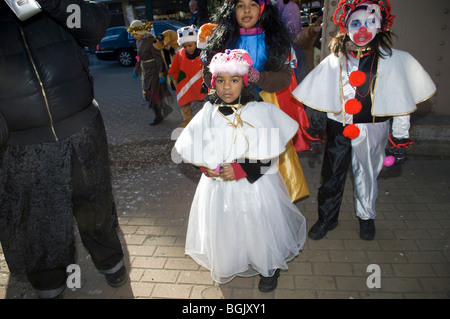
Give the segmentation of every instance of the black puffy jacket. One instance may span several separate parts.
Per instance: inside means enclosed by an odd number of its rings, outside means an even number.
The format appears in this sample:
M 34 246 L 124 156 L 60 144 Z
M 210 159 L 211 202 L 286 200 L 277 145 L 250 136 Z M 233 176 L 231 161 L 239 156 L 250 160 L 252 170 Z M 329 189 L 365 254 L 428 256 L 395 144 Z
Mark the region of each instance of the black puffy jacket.
M 9 144 L 27 144 L 57 141 L 69 136 L 88 123 L 99 110 L 92 104 L 94 99 L 92 78 L 89 73 L 89 62 L 83 46 L 95 46 L 101 39 L 110 21 L 110 14 L 105 6 L 78 0 L 38 0 L 43 11 L 25 21 L 20 21 L 4 2 L 0 0 L 0 112 L 5 119 L 9 130 Z M 78 6 L 80 14 L 68 7 L 71 3 Z M 79 22 L 74 28 L 68 28 L 67 24 Z

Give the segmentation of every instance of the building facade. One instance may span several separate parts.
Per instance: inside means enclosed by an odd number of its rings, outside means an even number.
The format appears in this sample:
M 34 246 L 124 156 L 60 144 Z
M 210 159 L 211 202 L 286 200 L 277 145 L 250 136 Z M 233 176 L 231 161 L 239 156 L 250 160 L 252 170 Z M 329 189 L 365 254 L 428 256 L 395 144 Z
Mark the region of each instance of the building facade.
M 132 21 L 137 19 L 145 21 L 150 21 L 171 19 L 185 22 L 189 21 L 191 16 L 189 8 L 189 0 L 94 0 L 96 2 L 105 4 L 111 12 L 112 18 L 110 27 L 116 26 L 129 25 Z

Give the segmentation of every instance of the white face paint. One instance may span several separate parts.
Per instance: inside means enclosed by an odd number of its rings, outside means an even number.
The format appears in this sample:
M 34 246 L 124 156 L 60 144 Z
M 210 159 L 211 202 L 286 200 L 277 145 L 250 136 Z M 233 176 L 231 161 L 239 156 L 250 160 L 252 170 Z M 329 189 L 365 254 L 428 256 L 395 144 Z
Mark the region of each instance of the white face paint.
M 381 27 L 381 22 L 379 16 L 371 10 L 370 11 L 362 10 L 358 10 L 350 15 L 347 28 L 350 39 L 358 46 L 365 46 L 371 42 L 375 37 L 377 32 Z

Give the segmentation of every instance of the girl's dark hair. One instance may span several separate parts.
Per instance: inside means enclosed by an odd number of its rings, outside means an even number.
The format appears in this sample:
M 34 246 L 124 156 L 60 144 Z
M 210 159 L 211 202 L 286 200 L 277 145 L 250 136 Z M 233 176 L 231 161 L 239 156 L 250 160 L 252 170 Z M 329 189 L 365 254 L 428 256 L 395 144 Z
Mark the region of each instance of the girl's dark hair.
M 290 55 L 291 41 L 288 33 L 278 14 L 278 9 L 272 4 L 266 5 L 262 15 L 258 24 L 265 32 L 265 40 L 268 57 L 264 69 L 267 71 L 279 71 L 284 65 Z M 235 48 L 240 35 L 240 26 L 236 23 L 235 6 L 238 0 L 231 0 L 231 5 L 229 5 L 229 0 L 224 0 L 224 2 L 212 19 L 217 26 L 209 39 L 205 51 L 208 65 L 214 55 L 219 52 L 223 52 L 229 48 Z
M 392 55 L 393 37 L 395 37 L 394 33 L 390 30 L 383 32 L 379 32 L 375 37 L 370 44 L 371 48 L 382 58 Z M 330 40 L 329 48 L 331 52 L 337 56 L 341 53 L 346 54 L 350 47 L 354 47 L 356 46 L 351 40 L 348 35 L 343 33 L 339 31 L 337 35 Z M 383 19 L 381 27 L 382 30 L 386 29 L 387 23 L 383 15 Z

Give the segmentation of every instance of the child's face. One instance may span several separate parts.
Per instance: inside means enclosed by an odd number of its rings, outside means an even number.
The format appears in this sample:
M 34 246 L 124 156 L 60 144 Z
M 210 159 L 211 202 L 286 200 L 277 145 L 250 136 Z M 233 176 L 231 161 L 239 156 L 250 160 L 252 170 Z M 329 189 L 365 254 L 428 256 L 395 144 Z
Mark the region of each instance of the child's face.
M 139 41 L 140 40 L 142 40 L 143 36 L 142 34 L 134 33 L 132 35 L 135 39 Z
M 187 53 L 191 55 L 194 54 L 195 51 L 197 47 L 197 43 L 195 42 L 187 42 L 182 44 L 183 48 L 185 49 Z
M 259 4 L 252 0 L 238 0 L 235 6 L 235 11 L 237 23 L 243 28 L 250 28 L 255 27 L 259 20 L 260 16 L 260 8 Z
M 215 87 L 217 95 L 226 103 L 231 103 L 238 99 L 241 94 L 244 85 L 242 76 L 236 75 L 232 75 L 228 73 L 221 73 L 217 75 L 215 82 L 216 87 Z
M 380 21 L 374 14 L 367 12 L 363 10 L 359 10 L 351 14 L 349 18 L 348 29 L 348 34 L 350 38 L 356 45 L 361 46 L 365 46 L 371 42 L 374 38 L 381 25 Z

